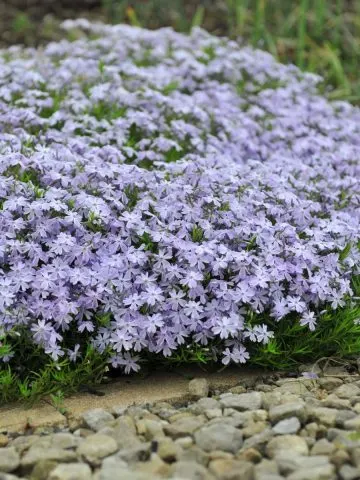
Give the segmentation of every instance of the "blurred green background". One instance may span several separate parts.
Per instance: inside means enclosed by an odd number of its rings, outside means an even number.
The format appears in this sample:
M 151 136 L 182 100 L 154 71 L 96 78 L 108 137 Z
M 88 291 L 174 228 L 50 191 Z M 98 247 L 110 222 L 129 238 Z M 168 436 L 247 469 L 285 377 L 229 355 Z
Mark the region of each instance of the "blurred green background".
M 187 32 L 194 26 L 200 26 L 216 34 L 237 38 L 269 51 L 282 62 L 291 62 L 306 70 L 318 73 L 324 76 L 326 85 L 333 87 L 330 96 L 335 99 L 346 99 L 360 105 L 360 79 L 359 75 L 360 57 L 360 0 L 71 0 L 0 0 L 0 45 L 5 46 L 15 43 L 24 43 L 28 45 L 37 45 L 62 36 L 59 26 L 60 19 L 82 17 L 115 23 L 124 22 L 153 29 L 165 26 L 173 26 L 177 31 Z

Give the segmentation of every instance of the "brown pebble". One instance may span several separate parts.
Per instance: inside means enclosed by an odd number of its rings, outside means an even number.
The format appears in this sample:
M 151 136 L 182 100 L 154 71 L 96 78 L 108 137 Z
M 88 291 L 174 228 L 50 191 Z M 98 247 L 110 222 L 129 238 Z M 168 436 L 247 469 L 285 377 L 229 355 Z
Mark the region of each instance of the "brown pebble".
M 240 451 L 236 456 L 237 459 L 242 460 L 248 461 L 256 464 L 260 462 L 262 460 L 262 456 L 260 452 L 256 449 L 251 447 L 245 450 Z
M 339 468 L 345 463 L 349 463 L 350 461 L 350 456 L 347 451 L 342 449 L 338 449 L 333 453 L 329 457 L 331 462 L 338 468 Z
M 0 434 L 0 448 L 5 447 L 7 446 L 9 442 L 9 438 L 4 434 Z

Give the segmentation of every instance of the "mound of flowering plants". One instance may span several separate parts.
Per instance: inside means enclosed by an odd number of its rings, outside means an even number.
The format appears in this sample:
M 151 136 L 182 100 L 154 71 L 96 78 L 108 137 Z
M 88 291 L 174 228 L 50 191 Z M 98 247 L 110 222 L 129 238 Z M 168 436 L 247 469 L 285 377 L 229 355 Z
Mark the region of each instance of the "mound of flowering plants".
M 138 371 L 141 360 L 153 356 L 190 359 L 189 352 L 199 352 L 199 358 L 242 363 L 258 358 L 264 366 L 287 336 L 308 339 L 332 329 L 332 349 L 347 331 L 351 337 L 348 353 L 360 346 L 356 290 L 359 271 L 360 205 L 360 110 L 344 102 L 330 103 L 317 92 L 320 78 L 300 72 L 296 67 L 279 64 L 268 54 L 196 30 L 188 37 L 167 29 L 151 31 L 125 26 L 107 26 L 80 21 L 65 21 L 64 29 L 81 28 L 87 34 L 81 39 L 50 44 L 39 51 L 14 47 L 0 53 L 0 360 L 7 373 L 29 379 L 37 361 L 57 366 L 55 371 L 84 363 L 88 356 L 128 372 Z

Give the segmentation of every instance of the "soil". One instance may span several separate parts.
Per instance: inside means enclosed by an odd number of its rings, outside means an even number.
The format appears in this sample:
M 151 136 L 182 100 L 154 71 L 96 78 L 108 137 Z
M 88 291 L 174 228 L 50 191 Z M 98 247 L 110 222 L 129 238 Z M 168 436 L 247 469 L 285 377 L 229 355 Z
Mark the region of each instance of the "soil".
M 106 21 L 106 16 L 100 5 L 98 0 L 0 0 L 0 48 L 4 48 L 16 44 L 22 44 L 32 47 L 63 38 L 63 33 L 60 27 L 60 23 L 64 20 L 70 18 L 86 18 L 94 20 Z
M 62 21 L 69 18 L 85 18 L 95 21 L 112 22 L 116 23 L 129 20 L 126 13 L 126 5 L 136 5 L 137 11 L 141 11 L 142 16 L 140 20 L 150 29 L 171 25 L 177 30 L 186 31 L 190 28 L 191 22 L 197 10 L 200 5 L 206 8 L 206 14 L 203 20 L 203 27 L 215 34 L 225 35 L 227 31 L 227 11 L 224 0 L 173 0 L 170 9 L 168 0 L 157 0 L 156 10 L 148 0 L 137 0 L 133 2 L 122 0 L 0 0 L 0 48 L 5 48 L 15 44 L 21 44 L 31 47 L 35 47 L 53 41 L 60 40 L 64 35 L 60 27 Z

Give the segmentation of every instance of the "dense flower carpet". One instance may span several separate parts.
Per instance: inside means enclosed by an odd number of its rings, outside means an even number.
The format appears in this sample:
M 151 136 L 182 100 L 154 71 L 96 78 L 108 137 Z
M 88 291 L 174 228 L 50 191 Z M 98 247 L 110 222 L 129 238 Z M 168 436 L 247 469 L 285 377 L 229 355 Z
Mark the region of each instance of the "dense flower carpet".
M 276 337 L 276 329 L 270 329 L 265 319 L 295 321 L 314 332 L 324 309 L 336 310 L 352 298 L 351 280 L 359 273 L 360 207 L 360 110 L 344 102 L 330 102 L 319 93 L 320 77 L 300 72 L 295 66 L 278 64 L 271 55 L 195 29 L 189 37 L 167 29 L 152 31 L 126 26 L 107 26 L 82 20 L 65 22 L 64 29 L 82 28 L 88 36 L 72 42 L 64 40 L 36 50 L 13 47 L 0 52 L 0 331 L 26 332 L 54 361 L 67 357 L 74 361 L 83 354 L 83 337 L 100 352 L 110 352 L 111 365 L 137 371 L 143 351 L 170 356 L 179 346 L 192 342 L 209 348 L 224 364 L 247 361 L 252 343 L 265 344 Z M 7 363 L 13 352 L 1 357 Z

